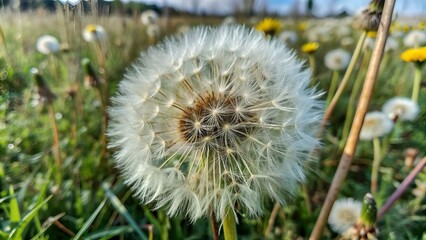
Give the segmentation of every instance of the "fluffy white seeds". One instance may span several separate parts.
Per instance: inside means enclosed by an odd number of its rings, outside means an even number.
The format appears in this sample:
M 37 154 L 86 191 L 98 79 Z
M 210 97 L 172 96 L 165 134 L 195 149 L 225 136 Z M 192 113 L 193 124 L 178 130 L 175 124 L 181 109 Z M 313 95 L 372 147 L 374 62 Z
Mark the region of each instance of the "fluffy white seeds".
M 142 24 L 147 25 L 157 24 L 159 18 L 158 13 L 152 10 L 147 10 L 143 12 L 142 13 L 140 17 Z
M 97 41 L 102 42 L 106 40 L 106 33 L 103 27 L 99 25 L 92 24 L 88 24 L 84 29 L 82 35 L 83 35 L 83 39 L 88 42 L 95 42 Z
M 45 35 L 38 38 L 36 45 L 37 50 L 41 53 L 47 55 L 58 52 L 60 49 L 60 45 L 59 41 L 54 37 L 49 35 Z
M 395 97 L 391 99 L 390 99 L 383 105 L 382 110 L 390 119 L 395 119 L 397 118 L 401 120 L 407 120 L 411 121 L 415 119 L 416 118 L 419 111 L 419 107 L 417 103 L 408 98 L 402 97 Z
M 297 41 L 298 37 L 296 33 L 293 31 L 284 31 L 280 33 L 278 38 L 282 41 L 287 44 L 293 44 Z
M 351 58 L 351 55 L 346 51 L 342 49 L 336 49 L 329 52 L 325 55 L 325 62 L 324 62 L 326 66 L 327 67 L 332 70 L 341 70 L 345 69 L 348 65 Z
M 403 41 L 405 46 L 413 48 L 414 47 L 418 47 L 424 45 L 426 42 L 426 32 L 418 30 L 412 30 L 406 35 Z
M 377 137 L 380 137 L 388 133 L 392 130 L 393 126 L 393 122 L 389 119 L 387 115 L 382 112 L 374 111 L 376 112 L 370 112 L 366 114 L 362 128 L 360 134 L 360 139 L 365 140 L 370 140 Z
M 144 203 L 155 202 L 157 207 L 165 207 L 169 215 L 184 215 L 194 220 L 207 215 L 212 210 L 220 221 L 229 210 L 255 216 L 262 214 L 264 198 L 284 202 L 288 194 L 293 193 L 298 182 L 304 180 L 304 166 L 308 160 L 308 152 L 318 143 L 314 136 L 321 119 L 323 106 L 314 90 L 308 90 L 310 74 L 288 49 L 279 40 L 269 40 L 256 31 L 233 25 L 214 28 L 197 28 L 183 35 L 169 39 L 143 53 L 140 58 L 127 73 L 119 86 L 119 94 L 113 99 L 114 105 L 110 110 L 111 122 L 108 133 L 110 137 L 110 147 L 116 148 L 116 161 L 128 183 Z
M 362 203 L 349 198 L 346 199 L 340 199 L 335 202 L 331 210 L 328 220 L 328 222 L 332 230 L 339 234 L 343 234 L 353 226 L 355 225 L 361 213 Z

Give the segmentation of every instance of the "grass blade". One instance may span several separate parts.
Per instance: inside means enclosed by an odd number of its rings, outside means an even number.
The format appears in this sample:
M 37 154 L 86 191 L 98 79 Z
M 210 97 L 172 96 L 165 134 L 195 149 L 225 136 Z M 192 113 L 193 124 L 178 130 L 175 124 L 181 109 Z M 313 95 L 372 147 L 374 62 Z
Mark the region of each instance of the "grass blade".
M 25 215 L 19 223 L 17 227 L 13 229 L 9 235 L 9 239 L 13 240 L 22 239 L 22 233 L 28 225 L 30 222 L 36 215 L 42 206 L 43 207 L 52 197 L 52 195 L 48 197 L 42 202 L 36 206 L 29 212 Z
M 82 234 L 86 231 L 93 222 L 106 203 L 106 200 L 108 199 L 104 199 L 97 208 L 92 214 L 89 218 L 84 224 L 78 233 L 74 236 L 73 240 L 81 239 Z
M 107 183 L 103 182 L 102 186 L 106 192 L 106 193 L 112 204 L 116 209 L 126 220 L 133 228 L 138 235 L 140 239 L 147 240 L 147 236 L 142 232 L 140 228 L 136 222 L 130 214 L 125 207 L 110 189 Z
M 109 239 L 122 233 L 130 233 L 134 231 L 134 229 L 130 226 L 119 226 L 117 227 L 113 227 L 109 229 L 105 230 L 102 230 L 89 235 L 84 238 L 86 240 L 92 240 L 101 238 L 105 238 Z

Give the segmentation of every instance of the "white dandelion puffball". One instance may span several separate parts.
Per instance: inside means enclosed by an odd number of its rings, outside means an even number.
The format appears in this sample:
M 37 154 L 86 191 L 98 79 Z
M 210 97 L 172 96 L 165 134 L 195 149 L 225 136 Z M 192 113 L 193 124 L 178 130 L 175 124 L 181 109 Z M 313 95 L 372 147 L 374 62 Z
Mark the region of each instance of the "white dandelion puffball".
M 322 118 L 323 106 L 314 90 L 308 89 L 310 74 L 296 58 L 294 53 L 277 40 L 264 38 L 262 33 L 234 25 L 223 25 L 216 28 L 195 28 L 187 33 L 169 39 L 144 53 L 127 73 L 119 86 L 119 94 L 113 100 L 113 106 L 110 110 L 111 123 L 108 131 L 110 146 L 117 149 L 116 161 L 128 183 L 144 203 L 155 202 L 157 208 L 165 206 L 169 215 L 185 215 L 193 221 L 213 211 L 218 221 L 222 220 L 228 211 L 243 212 L 251 216 L 261 215 L 263 210 L 263 199 L 272 199 L 284 203 L 285 195 L 293 193 L 298 182 L 304 180 L 304 167 L 308 160 L 308 152 L 316 146 L 315 132 Z
M 370 140 L 374 138 L 383 136 L 391 131 L 393 127 L 393 121 L 389 119 L 387 115 L 382 112 L 374 111 L 376 112 L 370 112 L 366 114 L 360 134 L 360 139 L 365 140 Z
M 152 38 L 156 38 L 160 36 L 161 32 L 160 26 L 156 24 L 152 24 L 148 25 L 146 30 L 148 37 Z
M 418 47 L 424 45 L 426 42 L 426 32 L 418 30 L 412 30 L 405 36 L 403 41 L 405 46 L 410 47 Z
M 141 15 L 140 17 L 142 24 L 147 25 L 157 24 L 159 17 L 158 13 L 153 10 L 145 10 Z
M 296 33 L 293 31 L 284 31 L 280 33 L 278 37 L 280 40 L 287 44 L 295 44 L 293 43 L 297 42 L 298 37 Z
M 327 68 L 331 69 L 332 70 L 341 70 L 345 69 L 348 65 L 351 58 L 351 55 L 346 51 L 342 49 L 334 49 L 336 50 L 329 51 L 325 56 L 324 62 Z
M 39 52 L 43 54 L 48 55 L 60 51 L 60 44 L 58 40 L 54 37 L 50 35 L 46 35 L 39 37 L 37 40 L 36 47 Z
M 102 42 L 106 40 L 106 33 L 103 27 L 99 25 L 92 24 L 88 24 L 84 29 L 82 35 L 83 35 L 83 39 L 88 42 L 95 42 L 97 41 Z
M 328 220 L 329 226 L 330 224 L 331 229 L 337 233 L 342 234 L 344 233 L 357 223 L 358 218 L 360 217 L 362 205 L 361 201 L 356 201 L 351 198 L 344 199 L 340 199 L 335 202 L 331 210 Z
M 397 118 L 403 120 L 407 120 L 411 121 L 415 119 L 417 116 L 419 111 L 419 107 L 417 103 L 408 98 L 402 97 L 395 97 L 391 99 L 390 99 L 383 105 L 382 110 L 389 118 L 393 119 Z

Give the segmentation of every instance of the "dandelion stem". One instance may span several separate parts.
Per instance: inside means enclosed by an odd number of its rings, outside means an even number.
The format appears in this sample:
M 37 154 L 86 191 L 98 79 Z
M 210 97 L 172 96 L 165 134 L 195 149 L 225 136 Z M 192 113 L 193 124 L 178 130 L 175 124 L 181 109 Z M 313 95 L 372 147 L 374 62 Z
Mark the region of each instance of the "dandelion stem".
M 336 172 L 330 187 L 325 201 L 309 239 L 314 240 L 320 239 L 324 228 L 335 200 L 345 179 L 353 158 L 359 138 L 364 118 L 366 114 L 377 76 L 387 37 L 392 16 L 395 0 L 387 0 L 385 3 L 380 25 L 378 30 L 377 39 L 370 62 L 357 110 L 355 115 L 353 124 L 346 144 Z
M 237 235 L 236 226 L 235 217 L 232 210 L 228 209 L 228 211 L 223 221 L 224 239 L 227 240 L 236 240 L 238 239 Z
M 415 75 L 413 85 L 412 96 L 411 98 L 413 102 L 418 102 L 419 95 L 421 86 L 421 66 L 420 64 L 416 64 Z
M 57 180 L 59 184 L 61 181 L 61 164 L 60 147 L 60 143 L 58 129 L 54 108 L 52 103 L 51 102 L 48 106 L 49 115 L 51 120 L 53 137 L 54 142 L 53 143 L 53 153 L 55 161 L 56 166 Z
M 360 36 L 350 62 L 341 82 L 335 94 L 327 108 L 319 131 L 321 136 L 321 134 L 325 125 L 326 125 L 334 110 L 336 106 L 338 101 L 342 95 L 347 85 L 358 60 L 365 40 L 367 35 L 365 31 L 363 31 Z
M 333 70 L 332 75 L 331 82 L 329 88 L 326 102 L 328 107 L 329 104 L 332 99 L 338 85 L 339 75 L 339 74 L 337 70 Z
M 219 240 L 217 224 L 215 215 L 213 211 L 211 211 L 210 216 L 211 225 L 213 237 L 214 240 Z
M 314 76 L 315 78 L 316 65 L 315 58 L 313 54 L 309 54 L 308 58 L 309 64 L 311 71 L 312 80 L 310 81 L 313 81 Z
M 272 231 L 274 226 L 275 220 L 281 207 L 279 203 L 277 202 L 276 202 L 272 211 L 271 214 L 270 218 L 269 218 L 267 227 L 265 231 L 265 239 L 269 239 L 269 237 Z
M 371 192 L 376 198 L 377 190 L 379 169 L 380 167 L 381 158 L 380 141 L 378 137 L 375 137 L 373 140 L 374 158 L 372 167 L 371 180 Z

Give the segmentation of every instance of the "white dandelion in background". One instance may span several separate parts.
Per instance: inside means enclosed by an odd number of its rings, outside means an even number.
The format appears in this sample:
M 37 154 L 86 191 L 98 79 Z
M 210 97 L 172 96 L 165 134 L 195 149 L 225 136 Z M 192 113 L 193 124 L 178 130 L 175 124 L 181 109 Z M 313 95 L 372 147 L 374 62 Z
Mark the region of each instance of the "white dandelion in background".
M 374 111 L 376 112 L 370 112 L 366 114 L 360 134 L 360 139 L 365 140 L 371 140 L 375 138 L 383 136 L 391 131 L 393 127 L 393 123 L 392 120 L 390 120 L 388 116 L 382 112 Z
M 228 211 L 245 213 L 251 216 L 262 215 L 264 199 L 272 199 L 284 203 L 287 196 L 295 191 L 297 183 L 304 180 L 304 167 L 309 160 L 308 153 L 319 143 L 314 137 L 322 117 L 323 105 L 319 100 L 315 90 L 309 89 L 310 75 L 293 53 L 277 40 L 264 38 L 262 33 L 239 26 L 221 26 L 216 28 L 197 28 L 183 35 L 169 39 L 144 53 L 128 72 L 119 86 L 119 93 L 113 100 L 114 105 L 110 110 L 111 121 L 108 133 L 110 137 L 110 147 L 117 149 L 115 159 L 128 183 L 144 203 L 156 202 L 156 208 L 165 207 L 169 215 L 185 215 L 194 221 L 213 212 L 218 220 L 223 220 Z
M 408 98 L 402 97 L 395 97 L 391 99 L 390 99 L 383 105 L 382 110 L 389 118 L 394 119 L 407 120 L 411 121 L 415 119 L 417 116 L 419 111 L 419 107 L 417 103 Z
M 335 202 L 331 210 L 328 220 L 328 222 L 332 230 L 339 234 L 343 234 L 356 224 L 360 216 L 362 205 L 361 201 L 356 201 L 351 198 L 347 198 L 345 199 L 340 199 Z
M 298 37 L 296 33 L 297 32 L 291 31 L 284 31 L 280 33 L 278 37 L 280 40 L 287 44 L 293 44 L 297 42 Z
M 56 37 L 49 35 L 45 35 L 40 37 L 37 39 L 36 47 L 39 52 L 46 55 L 52 54 L 57 52 L 60 51 L 60 44 Z
M 145 10 L 141 15 L 140 17 L 142 24 L 146 25 L 150 25 L 157 24 L 158 22 L 159 17 L 158 13 L 153 10 Z
M 330 51 L 325 55 L 324 62 L 327 68 L 331 69 L 332 70 L 341 70 L 345 69 L 348 65 L 351 58 L 351 54 L 346 51 L 342 49 L 337 49 Z
M 418 30 L 412 30 L 405 36 L 403 41 L 405 46 L 413 48 L 413 47 L 417 47 L 422 46 L 426 43 L 426 32 Z
M 83 35 L 83 39 L 87 42 L 102 42 L 106 40 L 106 33 L 103 27 L 99 25 L 92 24 L 88 24 L 84 29 L 82 35 Z

